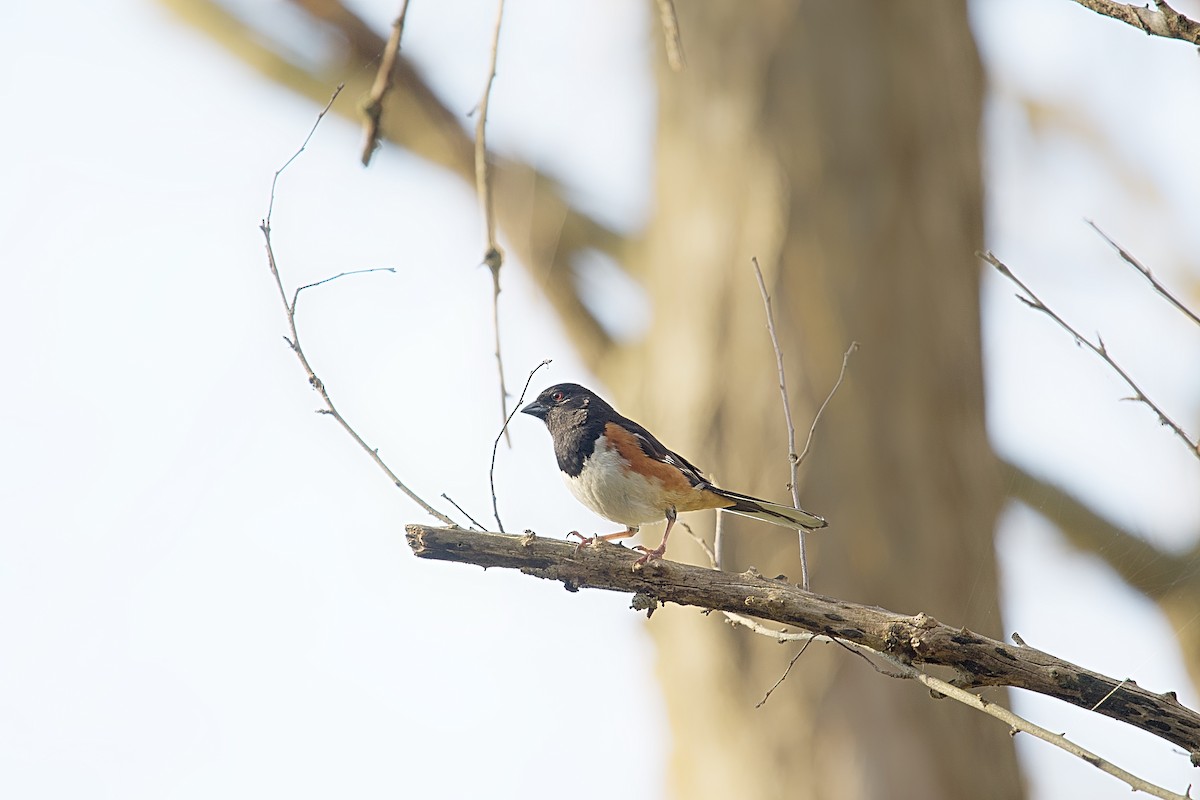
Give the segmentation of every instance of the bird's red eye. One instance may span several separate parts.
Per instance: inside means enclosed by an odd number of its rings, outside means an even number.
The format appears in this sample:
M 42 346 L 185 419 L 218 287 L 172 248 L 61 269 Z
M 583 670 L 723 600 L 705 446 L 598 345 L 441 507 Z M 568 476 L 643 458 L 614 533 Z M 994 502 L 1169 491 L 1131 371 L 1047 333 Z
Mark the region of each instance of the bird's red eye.
M 564 393 L 561 391 L 557 391 L 553 393 L 552 398 L 555 402 L 562 402 L 565 397 Z

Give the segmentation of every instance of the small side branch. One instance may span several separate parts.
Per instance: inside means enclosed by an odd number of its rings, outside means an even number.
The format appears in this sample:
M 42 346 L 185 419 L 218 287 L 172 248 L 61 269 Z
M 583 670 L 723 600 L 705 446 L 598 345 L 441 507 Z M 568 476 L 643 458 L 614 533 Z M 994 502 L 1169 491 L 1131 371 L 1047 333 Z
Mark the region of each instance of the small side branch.
M 395 273 L 395 268 L 389 267 L 379 267 L 377 268 L 368 268 L 356 270 L 345 271 L 333 276 L 308 284 L 299 287 L 294 291 L 292 300 L 289 308 L 291 314 L 295 314 L 299 296 L 302 291 L 320 286 L 337 280 L 342 278 L 360 274 L 379 272 L 384 272 Z
M 1094 344 L 1068 324 L 1064 319 L 1051 309 L 1001 261 L 989 251 L 977 255 L 1024 291 L 1028 296 L 1017 295 L 1018 299 L 1034 310 L 1044 313 L 1075 338 L 1076 342 L 1085 346 L 1105 362 L 1135 392 L 1131 399 L 1143 403 L 1154 411 L 1162 425 L 1169 427 L 1187 446 L 1192 455 L 1200 459 L 1200 443 L 1190 438 L 1178 423 L 1174 422 L 1154 401 L 1150 399 L 1125 371 L 1110 356 L 1102 339 L 1098 338 L 1098 344 Z
M 843 383 L 850 358 L 860 347 L 858 341 L 852 341 L 843 355 L 842 362 L 837 379 L 814 416 L 813 420 L 808 433 L 805 445 L 798 457 L 798 463 L 802 464 L 809 452 L 818 423 L 834 395 Z
M 493 319 L 495 354 L 498 369 L 501 406 L 501 418 L 505 423 L 502 430 L 507 444 L 512 445 L 507 428 L 507 391 L 501 352 L 499 316 L 500 274 L 504 255 L 496 240 L 496 221 L 494 212 L 492 178 L 486 141 L 486 126 L 490 95 L 495 77 L 500 33 L 504 11 L 504 0 L 499 0 L 491 46 L 488 77 L 477 111 L 475 134 L 475 167 L 477 191 L 485 220 L 486 236 L 486 247 L 483 262 L 490 270 L 493 281 Z
M 779 686 L 784 682 L 799 659 L 813 642 L 813 638 L 809 637 L 801 646 L 799 650 L 789 662 L 788 666 L 780 677 L 767 691 L 759 702 L 755 706 L 756 709 L 761 707 L 767 703 L 770 697 Z
M 1176 11 L 1164 0 L 1154 0 L 1151 7 L 1127 4 L 1110 0 L 1073 0 L 1078 4 L 1101 15 L 1121 21 L 1150 35 L 1181 40 L 1196 45 L 1200 45 L 1200 24 Z
M 1147 267 L 1112 239 L 1091 220 L 1085 220 L 1110 246 L 1116 250 L 1123 260 L 1140 273 L 1152 286 L 1158 293 L 1195 324 L 1200 325 L 1200 317 L 1186 306 L 1158 281 Z
M 391 88 L 408 6 L 408 0 L 402 0 L 400 11 L 393 23 L 392 29 L 382 55 L 379 67 L 367 99 L 363 106 L 365 140 L 361 156 L 362 165 L 367 167 L 380 142 L 380 126 L 384 97 Z
M 1041 693 L 1089 710 L 1099 705 L 1096 712 L 1145 730 L 1190 752 L 1194 764 L 1200 764 L 1200 714 L 1181 705 L 1173 693 L 1157 694 L 1086 669 L 1036 649 L 1004 643 L 961 628 L 950 627 L 923 613 L 912 616 L 810 593 L 783 581 L 764 578 L 752 571 L 737 574 L 667 561 L 654 561 L 637 571 L 632 570 L 637 554 L 613 544 L 579 548 L 572 543 L 529 535 L 517 536 L 409 524 L 407 540 L 417 557 L 518 570 L 533 576 L 561 582 L 572 592 L 585 587 L 632 593 L 655 603 L 668 602 L 759 618 L 870 650 L 903 665 L 931 664 L 952 668 L 960 677 L 952 683 L 959 688 L 1004 685 Z

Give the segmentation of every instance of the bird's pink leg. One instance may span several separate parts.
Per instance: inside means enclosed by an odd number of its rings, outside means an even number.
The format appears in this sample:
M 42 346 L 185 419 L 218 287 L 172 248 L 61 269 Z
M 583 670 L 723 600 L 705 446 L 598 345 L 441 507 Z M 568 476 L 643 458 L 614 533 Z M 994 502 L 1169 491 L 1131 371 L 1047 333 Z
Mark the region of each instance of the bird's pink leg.
M 634 567 L 645 564 L 649 561 L 654 560 L 661 559 L 665 553 L 668 538 L 677 516 L 676 510 L 670 506 L 666 511 L 666 518 L 667 522 L 663 537 L 659 545 L 652 550 L 640 545 L 633 548 L 644 553 L 644 555 L 634 563 Z

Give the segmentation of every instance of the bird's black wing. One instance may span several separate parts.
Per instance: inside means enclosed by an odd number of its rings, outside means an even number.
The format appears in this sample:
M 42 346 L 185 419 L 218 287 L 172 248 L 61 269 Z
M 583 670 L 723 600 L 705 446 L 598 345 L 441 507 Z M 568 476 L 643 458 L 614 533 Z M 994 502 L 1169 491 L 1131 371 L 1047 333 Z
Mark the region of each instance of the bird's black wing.
M 706 479 L 700 469 L 696 467 L 683 457 L 667 448 L 645 428 L 629 419 L 621 417 L 619 423 L 635 436 L 643 452 L 649 457 L 657 461 L 671 465 L 679 469 L 693 486 L 711 486 L 710 482 Z

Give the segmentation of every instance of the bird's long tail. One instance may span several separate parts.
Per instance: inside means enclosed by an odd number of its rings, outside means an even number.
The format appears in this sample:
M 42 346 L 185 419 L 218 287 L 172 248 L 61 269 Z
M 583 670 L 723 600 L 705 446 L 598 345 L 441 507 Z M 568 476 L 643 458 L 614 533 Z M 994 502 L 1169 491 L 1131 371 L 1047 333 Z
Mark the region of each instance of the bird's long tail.
M 800 509 L 778 504 L 715 487 L 709 486 L 708 490 L 730 501 L 733 505 L 727 506 L 723 510 L 790 528 L 813 530 L 826 527 L 828 523 L 824 518 Z

